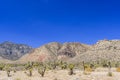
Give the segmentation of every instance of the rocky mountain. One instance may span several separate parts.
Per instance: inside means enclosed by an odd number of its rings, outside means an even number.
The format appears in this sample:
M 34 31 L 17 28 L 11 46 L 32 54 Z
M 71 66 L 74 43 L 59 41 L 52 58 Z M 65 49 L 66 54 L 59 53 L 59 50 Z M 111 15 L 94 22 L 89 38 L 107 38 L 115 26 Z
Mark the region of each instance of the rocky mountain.
M 34 50 L 29 54 L 24 55 L 26 56 L 21 57 L 19 61 L 21 62 L 25 62 L 24 61 L 26 62 L 31 61 L 43 61 L 41 62 L 46 61 L 48 61 L 52 60 L 50 61 L 57 59 L 57 54 L 62 45 L 62 44 L 55 42 L 53 42 L 42 46 L 41 47 Z
M 97 44 L 92 45 L 88 45 L 75 42 L 61 44 L 56 42 L 51 43 L 44 45 L 39 48 L 35 49 L 34 51 L 29 54 L 26 54 L 28 55 L 22 57 L 20 60 L 23 61 L 50 61 L 59 60 L 63 60 L 71 62 L 79 62 L 83 61 L 87 62 L 92 61 L 99 61 L 103 60 L 116 61 L 120 61 L 120 40 L 101 40 L 96 43 Z
M 29 54 L 27 54 L 20 59 L 21 63 L 23 61 L 43 61 L 41 62 L 48 61 L 54 61 L 59 59 L 60 61 L 60 59 L 63 60 L 67 60 L 75 57 L 76 56 L 83 54 L 85 52 L 90 49 L 90 46 L 89 45 L 81 44 L 76 42 L 70 43 L 66 43 L 62 44 L 55 42 L 53 42 L 42 46 L 41 47 L 36 49 Z
M 97 44 L 91 45 L 93 47 L 91 49 L 87 51 L 83 54 L 78 56 L 71 60 L 72 61 L 76 62 L 76 60 L 79 61 L 83 61 L 87 62 L 92 61 L 104 61 L 102 60 L 111 61 L 120 61 L 120 40 L 101 40 L 96 43 Z
M 34 49 L 28 46 L 19 44 L 14 44 L 10 42 L 5 42 L 1 44 L 0 45 L 0 55 L 2 58 L 15 60 L 19 58 L 21 58 L 16 62 L 26 62 L 30 61 L 37 62 L 35 61 L 42 62 L 51 61 L 62 60 L 70 62 L 79 62 L 86 61 L 84 62 L 97 61 L 107 60 L 110 61 L 120 61 L 120 40 L 101 40 L 96 43 L 97 44 L 91 45 L 83 44 L 78 42 L 74 42 L 64 43 L 63 44 L 56 42 L 49 43 L 42 46 L 38 48 Z
M 31 52 L 33 49 L 32 47 L 22 44 L 17 44 L 10 42 L 7 41 L 0 44 L 0 57 L 5 58 L 3 59 L 13 60 L 17 60 L 18 59 L 27 53 Z

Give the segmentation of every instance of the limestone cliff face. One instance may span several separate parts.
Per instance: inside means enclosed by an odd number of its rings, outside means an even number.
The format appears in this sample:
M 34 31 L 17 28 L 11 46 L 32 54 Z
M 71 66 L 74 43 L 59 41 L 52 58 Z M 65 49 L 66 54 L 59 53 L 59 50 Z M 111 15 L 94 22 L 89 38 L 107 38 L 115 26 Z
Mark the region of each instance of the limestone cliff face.
M 33 48 L 23 44 L 17 44 L 10 42 L 4 42 L 0 44 L 0 56 L 5 59 L 13 60 L 17 60 L 18 59 L 25 54 L 30 52 Z

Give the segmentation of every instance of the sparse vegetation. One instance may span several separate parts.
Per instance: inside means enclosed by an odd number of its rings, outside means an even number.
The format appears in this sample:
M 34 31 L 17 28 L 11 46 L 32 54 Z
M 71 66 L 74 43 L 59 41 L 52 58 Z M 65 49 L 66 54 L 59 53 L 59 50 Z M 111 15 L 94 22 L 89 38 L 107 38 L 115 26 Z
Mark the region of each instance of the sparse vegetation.
M 82 71 L 84 67 L 84 69 L 83 74 L 78 73 L 81 75 L 85 75 L 87 76 L 91 74 L 91 72 L 94 72 L 93 68 L 94 69 L 101 67 L 102 64 L 99 62 L 99 65 L 96 61 L 96 63 L 94 62 L 88 63 L 82 62 L 78 64 L 78 63 L 76 64 L 64 62 L 55 62 L 57 63 L 53 62 L 49 62 L 45 63 L 39 62 L 29 62 L 25 64 L 0 64 L 1 68 L 1 70 L 5 71 L 4 70 L 7 72 L 7 76 L 10 77 L 12 76 L 13 78 L 15 73 L 16 75 L 17 74 L 19 73 L 19 71 L 16 70 L 22 71 L 18 68 L 20 67 L 21 68 L 22 65 L 25 69 L 23 69 L 23 72 L 23 73 L 27 74 L 29 78 L 35 77 L 32 75 L 35 74 L 33 75 L 40 74 L 40 76 L 46 78 L 44 77 L 45 75 L 48 76 L 48 73 L 51 72 L 52 72 L 51 76 L 52 74 L 56 74 L 60 75 L 57 73 L 61 70 L 63 72 L 68 70 L 69 68 L 69 75 L 77 74 L 74 70 L 74 69 L 77 70 Z M 107 76 L 112 77 L 113 77 L 114 72 L 112 72 L 111 67 L 112 69 L 112 65 L 113 63 L 111 62 L 105 62 L 105 65 L 106 65 L 109 67 L 106 68 L 106 66 L 104 67 L 107 69 L 105 70 L 108 70 Z M 116 68 L 116 72 L 120 72 L 120 68 L 118 68 L 120 67 Z M 58 76 L 57 78 L 53 78 L 53 80 L 58 80 L 59 78 Z M 21 78 L 17 78 L 14 80 L 22 80 Z M 68 75 L 64 73 L 64 76 L 68 76 Z M 81 70 L 79 66 L 83 66 L 81 68 Z M 62 75 L 62 74 L 63 73 L 59 74 Z M 50 68 L 52 69 L 47 69 Z M 16 73 L 16 71 L 17 71 L 18 72 Z M 103 66 L 102 68 L 104 68 Z M 37 73 L 36 72 L 37 69 Z M 12 71 L 14 72 L 11 72 Z

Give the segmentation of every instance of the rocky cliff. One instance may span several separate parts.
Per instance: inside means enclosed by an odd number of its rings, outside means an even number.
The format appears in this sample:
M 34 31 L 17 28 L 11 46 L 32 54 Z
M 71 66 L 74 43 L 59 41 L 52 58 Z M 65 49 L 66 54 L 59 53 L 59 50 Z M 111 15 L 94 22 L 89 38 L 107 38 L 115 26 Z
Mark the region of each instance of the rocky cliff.
M 0 57 L 4 58 L 5 59 L 12 60 L 16 60 L 23 56 L 25 54 L 31 52 L 31 51 L 33 48 L 29 46 L 22 44 L 17 44 L 10 42 L 7 41 L 0 44 Z

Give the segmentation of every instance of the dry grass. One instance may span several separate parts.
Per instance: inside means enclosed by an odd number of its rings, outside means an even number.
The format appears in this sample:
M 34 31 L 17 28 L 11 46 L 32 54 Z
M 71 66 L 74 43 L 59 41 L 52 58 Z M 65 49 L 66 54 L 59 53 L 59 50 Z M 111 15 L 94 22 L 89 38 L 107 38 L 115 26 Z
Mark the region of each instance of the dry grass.
M 120 72 L 120 67 L 115 70 L 118 72 Z

